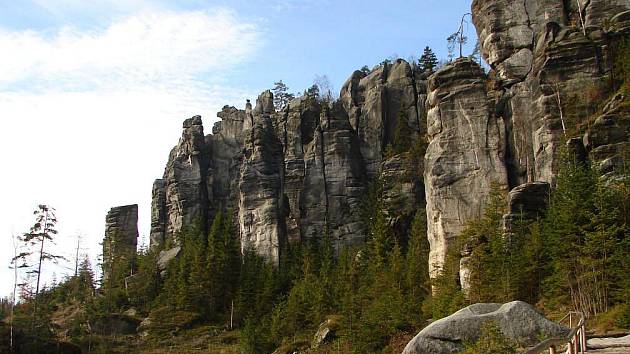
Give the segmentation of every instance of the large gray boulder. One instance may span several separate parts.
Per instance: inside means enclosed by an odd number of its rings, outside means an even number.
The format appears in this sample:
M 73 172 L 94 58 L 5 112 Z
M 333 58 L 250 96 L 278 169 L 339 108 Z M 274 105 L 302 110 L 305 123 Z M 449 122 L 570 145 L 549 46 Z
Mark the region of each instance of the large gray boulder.
M 420 332 L 408 343 L 402 354 L 445 354 L 458 352 L 464 350 L 464 343 L 470 343 L 475 341 L 480 337 L 482 324 L 492 320 L 499 328 L 503 335 L 524 347 L 535 345 L 539 342 L 541 337 L 550 337 L 568 334 L 569 329 L 547 319 L 529 304 L 519 301 L 514 301 L 505 304 L 489 303 L 480 303 L 468 306 L 445 318 L 435 321 Z

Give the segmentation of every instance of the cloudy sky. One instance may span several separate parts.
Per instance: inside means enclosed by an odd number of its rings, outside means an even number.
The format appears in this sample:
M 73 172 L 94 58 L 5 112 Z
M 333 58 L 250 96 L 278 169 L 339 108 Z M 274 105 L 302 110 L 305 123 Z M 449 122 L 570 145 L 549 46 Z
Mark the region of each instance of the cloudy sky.
M 111 206 L 138 203 L 140 208 L 140 235 L 146 237 L 149 231 L 151 187 L 154 179 L 161 176 L 169 151 L 180 136 L 182 119 L 198 114 L 202 115 L 208 133 L 220 108 L 227 104 L 242 108 L 246 98 L 254 99 L 257 94 L 281 78 L 295 93 L 309 87 L 316 75 L 327 75 L 337 91 L 353 70 L 365 65 L 374 66 L 385 58 L 418 56 L 425 45 L 431 46 L 441 58 L 446 56 L 446 36 L 457 29 L 460 16 L 469 11 L 470 0 L 392 0 L 388 1 L 330 0 L 194 0 L 172 1 L 124 0 L 0 0 L 0 197 L 0 296 L 8 295 L 12 287 L 12 274 L 8 267 L 12 256 L 11 235 L 25 233 L 33 222 L 32 210 L 39 204 L 49 204 L 57 209 L 59 235 L 56 248 L 58 253 L 72 259 L 77 235 L 83 235 L 82 250 L 96 263 L 104 230 L 104 217 Z M 54 274 L 60 279 L 74 267 L 63 263 L 47 272 L 48 281 Z M 475 31 L 470 24 L 470 37 Z

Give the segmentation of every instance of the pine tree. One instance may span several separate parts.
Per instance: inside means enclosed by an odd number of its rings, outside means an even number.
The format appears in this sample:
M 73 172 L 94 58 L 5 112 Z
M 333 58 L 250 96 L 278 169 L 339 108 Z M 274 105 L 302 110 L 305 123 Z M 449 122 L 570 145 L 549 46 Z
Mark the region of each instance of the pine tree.
M 320 90 L 317 84 L 314 84 L 306 90 L 304 94 L 308 99 L 315 100 L 319 99 L 320 94 Z
M 281 111 L 287 106 L 288 102 L 294 98 L 293 94 L 289 93 L 289 89 L 287 85 L 281 80 L 274 83 L 274 87 L 272 88 L 273 96 L 273 101 L 276 111 Z
M 469 57 L 470 59 L 474 61 L 480 65 L 482 65 L 481 52 L 481 45 L 479 41 L 480 40 L 477 40 L 474 47 L 473 51 Z
M 411 148 L 414 140 L 414 132 L 409 126 L 408 118 L 406 113 L 401 110 L 398 114 L 393 140 L 392 149 L 393 154 L 400 154 L 408 152 Z
M 438 60 L 436 56 L 429 46 L 426 46 L 418 62 L 419 67 L 421 72 L 425 72 L 432 73 L 438 64 Z
M 40 287 L 43 262 L 50 261 L 56 263 L 60 260 L 64 259 L 64 257 L 50 253 L 45 246 L 47 241 L 54 244 L 54 238 L 57 234 L 56 226 L 57 220 L 55 213 L 55 209 L 47 205 L 42 204 L 33 212 L 36 220 L 29 232 L 24 234 L 21 241 L 31 247 L 35 247 L 38 251 L 29 251 L 24 254 L 26 256 L 33 254 L 37 254 L 37 268 L 29 271 L 29 273 L 36 275 L 36 284 L 34 296 L 34 300 L 32 318 L 31 329 L 34 329 L 36 325 L 35 321 L 38 314 L 38 296 L 40 291 Z
M 427 238 L 426 212 L 424 208 L 420 208 L 416 213 L 412 223 L 409 238 L 406 257 L 405 282 L 408 301 L 407 305 L 408 311 L 413 316 L 412 321 L 418 325 L 423 320 L 422 307 L 422 303 L 430 293 L 430 283 L 428 267 L 429 261 L 428 255 L 429 251 L 429 246 Z
M 493 184 L 483 216 L 478 220 L 472 221 L 461 236 L 463 242 L 468 243 L 472 248 L 469 264 L 470 270 L 470 290 L 469 298 L 474 302 L 497 302 L 505 300 L 509 297 L 507 289 L 510 286 L 506 283 L 510 270 L 505 265 L 511 251 L 507 246 L 503 237 L 502 222 L 502 217 L 506 210 L 506 204 L 505 194 L 497 185 Z M 497 282 L 502 285 L 497 287 Z

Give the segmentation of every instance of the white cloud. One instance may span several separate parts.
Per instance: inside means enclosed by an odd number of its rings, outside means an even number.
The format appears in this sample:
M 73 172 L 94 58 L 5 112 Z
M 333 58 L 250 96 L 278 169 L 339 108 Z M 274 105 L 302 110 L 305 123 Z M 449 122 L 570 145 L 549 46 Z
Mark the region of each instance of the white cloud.
M 310 9 L 316 6 L 325 7 L 330 5 L 330 0 L 275 0 L 270 2 L 271 7 L 276 11 L 285 11 L 306 10 Z
M 200 12 L 172 12 L 146 13 L 128 17 L 100 31 L 83 32 L 71 27 L 64 27 L 50 38 L 42 33 L 30 31 L 18 32 L 0 31 L 0 52 L 8 54 L 0 57 L 0 83 L 5 85 L 24 80 L 46 80 L 50 82 L 62 79 L 64 83 L 84 80 L 93 84 L 118 83 L 122 80 L 136 82 L 172 80 L 179 78 L 190 79 L 192 75 L 214 70 L 218 71 L 232 67 L 252 55 L 259 47 L 259 31 L 255 25 L 238 21 L 234 14 L 226 10 L 218 10 L 212 13 Z
M 124 18 L 99 31 L 83 32 L 68 26 L 52 34 L 32 31 L 14 32 L 0 29 L 0 131 L 0 152 L 2 159 L 0 190 L 4 202 L 0 203 L 0 243 L 10 245 L 10 234 L 25 232 L 32 222 L 32 210 L 38 203 L 47 203 L 57 208 L 60 232 L 58 250 L 70 257 L 77 230 L 85 235 L 92 259 L 100 252 L 98 243 L 103 237 L 105 212 L 112 206 L 136 203 L 140 205 L 140 234 L 148 234 L 150 211 L 151 185 L 154 179 L 160 177 L 169 152 L 181 133 L 181 120 L 196 114 L 203 114 L 206 132 L 210 132 L 217 111 L 225 104 L 241 104 L 255 93 L 223 85 L 223 75 L 255 55 L 261 46 L 261 30 L 256 25 L 241 21 L 232 11 L 219 10 L 212 12 L 149 12 Z M 7 267 L 11 254 L 11 247 L 0 247 L 0 296 L 10 292 L 11 274 Z M 63 268 L 56 268 L 58 278 Z

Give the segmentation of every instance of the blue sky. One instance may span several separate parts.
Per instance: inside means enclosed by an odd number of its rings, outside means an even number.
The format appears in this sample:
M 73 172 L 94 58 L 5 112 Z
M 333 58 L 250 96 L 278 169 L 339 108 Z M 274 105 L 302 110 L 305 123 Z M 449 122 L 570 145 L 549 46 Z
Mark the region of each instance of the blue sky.
M 294 91 L 300 91 L 311 84 L 315 75 L 328 75 L 337 90 L 354 70 L 364 65 L 373 66 L 388 57 L 397 55 L 403 58 L 419 54 L 427 44 L 442 58 L 446 56 L 446 36 L 457 29 L 460 15 L 470 11 L 470 1 L 462 0 L 440 1 L 435 0 L 399 1 L 268 0 L 203 1 L 199 0 L 172 1 L 111 0 L 97 1 L 59 0 L 15 1 L 1 0 L 4 10 L 0 12 L 0 28 L 16 31 L 37 31 L 48 37 L 53 36 L 62 28 L 70 26 L 80 31 L 99 31 L 115 22 L 138 13 L 171 11 L 177 13 L 196 11 L 210 12 L 220 9 L 232 11 L 238 21 L 256 26 L 258 50 L 243 63 L 222 74 L 222 82 L 259 91 L 268 87 L 277 79 L 283 79 Z M 202 72 L 199 80 L 212 79 L 214 72 Z M 469 25 L 470 36 L 474 36 L 474 27 Z
M 461 15 L 470 11 L 470 1 L 412 1 L 252 0 L 217 1 L 79 0 L 0 0 L 0 150 L 4 173 L 0 173 L 0 216 L 0 235 L 3 245 L 10 245 L 9 236 L 27 231 L 32 221 L 31 213 L 37 204 L 45 203 L 57 208 L 59 223 L 58 251 L 70 257 L 78 234 L 83 235 L 83 251 L 95 262 L 103 234 L 105 213 L 112 206 L 136 203 L 140 205 L 140 235 L 148 235 L 152 181 L 161 176 L 169 151 L 180 136 L 182 119 L 201 113 L 208 133 L 222 105 L 228 104 L 243 108 L 246 97 L 252 99 L 280 78 L 296 93 L 311 85 L 316 75 L 327 75 L 337 91 L 352 72 L 364 65 L 372 67 L 388 57 L 418 56 L 427 44 L 442 58 L 446 57 L 446 37 L 457 29 Z M 7 294 L 11 286 L 8 264 L 13 249 L 2 246 L 0 253 L 0 295 Z M 61 278 L 68 270 L 68 264 L 62 264 L 47 273 Z M 469 37 L 474 38 L 474 27 L 469 25 Z

